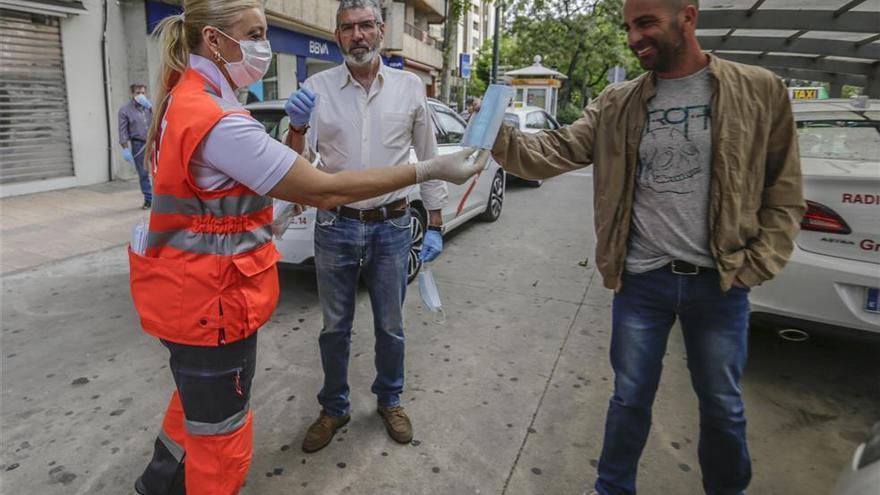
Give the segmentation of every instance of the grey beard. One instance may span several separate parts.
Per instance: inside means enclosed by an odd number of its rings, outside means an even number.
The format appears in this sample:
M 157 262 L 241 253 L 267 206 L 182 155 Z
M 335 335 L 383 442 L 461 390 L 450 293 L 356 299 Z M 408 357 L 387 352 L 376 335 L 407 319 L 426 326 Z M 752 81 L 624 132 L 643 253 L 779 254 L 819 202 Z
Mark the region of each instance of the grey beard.
M 360 67 L 364 66 L 369 65 L 373 62 L 378 55 L 379 52 L 378 49 L 372 49 L 359 56 L 354 55 L 350 53 L 344 53 L 344 59 L 348 64 Z

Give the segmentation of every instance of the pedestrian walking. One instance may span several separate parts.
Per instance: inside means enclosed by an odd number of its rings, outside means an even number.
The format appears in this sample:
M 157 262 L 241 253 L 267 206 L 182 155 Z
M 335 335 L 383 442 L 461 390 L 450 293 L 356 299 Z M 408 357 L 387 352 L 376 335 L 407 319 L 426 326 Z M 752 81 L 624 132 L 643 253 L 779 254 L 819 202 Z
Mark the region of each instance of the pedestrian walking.
M 170 354 L 170 368 L 176 384 L 149 464 L 134 486 L 143 495 L 198 494 L 225 495 L 239 493 L 251 461 L 253 422 L 249 404 L 256 361 L 257 330 L 272 316 L 279 294 L 276 262 L 280 257 L 271 240 L 272 204 L 268 196 L 327 209 L 393 191 L 425 180 L 446 180 L 462 183 L 486 164 L 488 152 L 468 161 L 472 149 L 417 163 L 330 174 L 315 169 L 290 148 L 272 139 L 236 100 L 234 91 L 260 80 L 267 71 L 272 55 L 262 0 L 184 0 L 182 14 L 165 18 L 158 26 L 161 60 L 158 104 L 146 145 L 154 179 L 154 195 L 144 253 L 130 252 L 130 280 L 133 299 L 144 331 L 160 339 Z
M 669 332 L 677 318 L 682 328 L 691 378 L 700 406 L 699 458 L 706 494 L 742 494 L 752 478 L 746 439 L 746 420 L 740 381 L 746 361 L 749 317 L 748 288 L 770 280 L 788 261 L 804 208 L 796 129 L 786 89 L 779 77 L 762 68 L 729 62 L 701 50 L 695 34 L 699 12 L 697 0 L 624 0 L 623 15 L 628 45 L 647 72 L 632 80 L 608 87 L 585 109 L 582 119 L 560 130 L 528 135 L 505 126 L 496 141 L 492 152 L 505 169 L 523 178 L 542 179 L 594 164 L 596 261 L 606 287 L 614 290 L 610 356 L 615 375 L 614 392 L 609 405 L 595 491 L 602 495 L 635 494 L 638 463 L 647 438 Z
M 152 194 L 149 173 L 144 164 L 144 150 L 152 117 L 152 104 L 146 95 L 147 87 L 142 84 L 131 84 L 130 89 L 130 100 L 118 110 L 119 142 L 122 148 L 123 159 L 134 165 L 139 177 L 140 188 L 144 198 L 142 208 L 147 209 L 151 208 Z
M 412 440 L 413 426 L 399 399 L 404 387 L 404 347 L 403 304 L 406 291 L 408 260 L 412 244 L 409 199 L 414 187 L 405 187 L 391 193 L 317 212 L 315 232 L 315 259 L 319 296 L 323 311 L 323 325 L 319 340 L 325 382 L 317 397 L 322 409 L 317 420 L 308 428 L 301 449 L 312 453 L 329 444 L 335 432 L 350 419 L 350 391 L 347 372 L 358 282 L 362 277 L 368 288 L 374 320 L 376 377 L 371 389 L 377 398 L 378 410 L 392 439 L 403 444 Z M 345 59 L 343 64 L 310 77 L 286 105 L 291 121 L 290 145 L 303 152 L 306 142 L 315 143 L 321 158 L 319 169 L 332 173 L 372 168 L 387 163 L 407 162 L 411 147 L 421 161 L 438 155 L 425 88 L 417 75 L 383 65 L 379 53 L 385 33 L 380 6 L 372 0 L 341 0 L 337 11 L 335 37 Z M 442 208 L 446 206 L 448 194 L 444 182 L 430 181 L 420 184 L 421 198 L 428 212 L 428 225 L 419 257 L 425 262 L 435 260 L 442 250 Z

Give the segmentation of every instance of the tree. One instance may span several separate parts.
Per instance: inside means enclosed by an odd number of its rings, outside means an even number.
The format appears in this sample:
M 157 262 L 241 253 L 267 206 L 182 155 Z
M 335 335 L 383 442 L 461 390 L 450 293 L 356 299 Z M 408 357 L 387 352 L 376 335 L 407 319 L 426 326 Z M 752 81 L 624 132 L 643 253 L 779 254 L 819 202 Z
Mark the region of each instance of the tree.
M 447 9 L 444 29 L 443 56 L 443 64 L 441 76 L 441 82 L 442 100 L 447 103 L 450 101 L 450 95 L 452 76 L 457 64 L 456 56 L 457 36 L 458 24 L 461 17 L 469 8 L 470 0 L 447 0 Z
M 622 0 L 515 0 L 506 11 L 501 31 L 507 34 L 500 42 L 500 65 L 519 68 L 532 64 L 535 55 L 542 55 L 542 65 L 554 68 L 567 76 L 560 90 L 559 109 L 572 105 L 583 107 L 588 99 L 602 90 L 607 84 L 608 69 L 621 64 L 631 78 L 641 72 L 638 63 L 626 46 L 625 33 L 620 29 Z M 484 43 L 476 62 L 469 93 L 490 81 L 491 58 L 491 38 Z

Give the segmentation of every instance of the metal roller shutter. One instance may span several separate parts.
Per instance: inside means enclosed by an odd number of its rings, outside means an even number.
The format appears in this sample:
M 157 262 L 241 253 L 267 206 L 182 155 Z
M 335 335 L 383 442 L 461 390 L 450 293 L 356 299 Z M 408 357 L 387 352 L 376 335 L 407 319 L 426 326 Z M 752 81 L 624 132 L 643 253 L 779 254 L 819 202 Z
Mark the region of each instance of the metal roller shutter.
M 30 181 L 73 175 L 73 165 L 59 19 L 0 10 L 0 184 Z

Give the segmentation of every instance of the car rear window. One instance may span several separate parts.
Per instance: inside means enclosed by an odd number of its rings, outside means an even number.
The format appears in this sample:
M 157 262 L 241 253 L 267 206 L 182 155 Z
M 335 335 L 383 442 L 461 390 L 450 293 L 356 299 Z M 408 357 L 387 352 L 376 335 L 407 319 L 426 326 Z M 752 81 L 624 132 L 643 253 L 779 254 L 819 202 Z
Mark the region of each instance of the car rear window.
M 519 117 L 515 114 L 511 113 L 505 113 L 503 118 L 503 122 L 507 123 L 513 126 L 519 130 L 520 125 L 520 121 Z
M 812 120 L 797 122 L 800 153 L 802 157 L 859 160 L 875 160 L 880 153 L 880 121 L 868 120 Z

